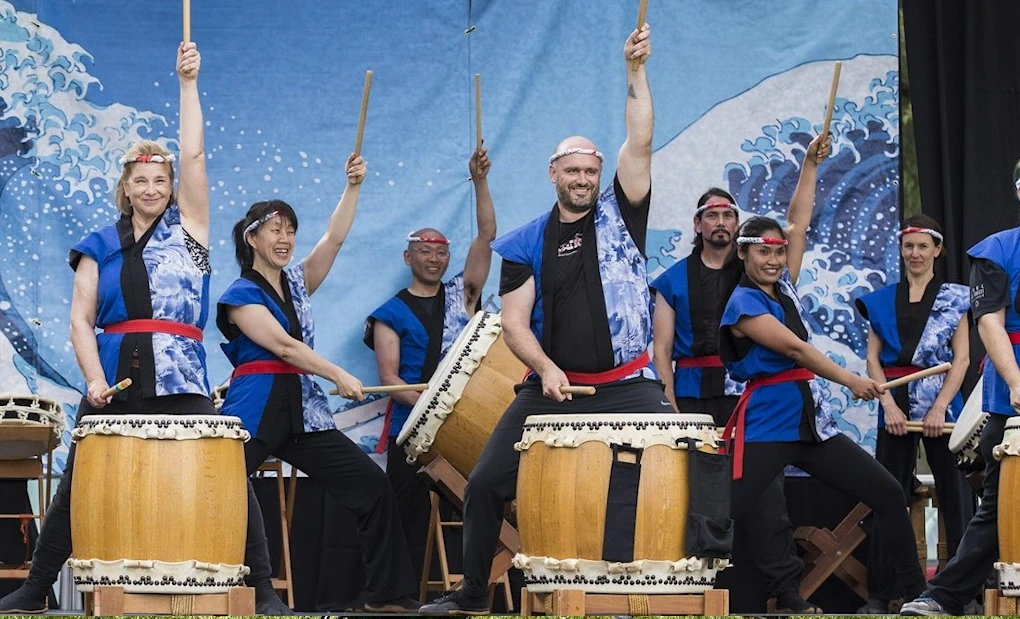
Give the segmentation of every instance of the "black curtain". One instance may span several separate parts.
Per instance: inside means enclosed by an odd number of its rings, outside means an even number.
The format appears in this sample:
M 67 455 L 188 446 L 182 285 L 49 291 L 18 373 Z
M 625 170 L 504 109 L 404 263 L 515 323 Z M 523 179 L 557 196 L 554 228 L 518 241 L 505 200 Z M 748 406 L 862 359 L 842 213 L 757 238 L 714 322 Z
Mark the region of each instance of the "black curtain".
M 967 283 L 969 268 L 965 250 L 991 233 L 1017 226 L 1020 207 L 1011 178 L 1013 165 L 1020 156 L 1020 36 L 1020 3 L 1013 0 L 902 0 L 909 88 L 913 112 L 922 211 L 941 222 L 946 232 L 946 257 L 941 264 L 948 281 Z
M 1017 226 L 1020 207 L 1012 181 L 1012 169 L 1020 154 L 1020 37 L 1020 2 L 1012 0 L 901 0 L 910 98 L 912 105 L 922 211 L 942 223 L 945 233 L 945 258 L 936 264 L 948 281 L 968 284 L 969 264 L 965 250 L 990 234 Z M 985 352 L 974 327 L 971 331 L 971 364 L 963 393 L 968 394 L 976 379 L 976 369 Z

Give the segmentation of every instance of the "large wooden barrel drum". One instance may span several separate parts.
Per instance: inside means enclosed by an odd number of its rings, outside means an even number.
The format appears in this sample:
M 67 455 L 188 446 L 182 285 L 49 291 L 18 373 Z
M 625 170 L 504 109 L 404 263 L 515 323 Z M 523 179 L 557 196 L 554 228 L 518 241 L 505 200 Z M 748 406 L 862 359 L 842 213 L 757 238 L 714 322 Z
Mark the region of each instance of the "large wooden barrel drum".
M 437 456 L 443 456 L 465 478 L 469 477 L 498 421 L 515 396 L 513 388 L 525 376 L 526 366 L 516 358 L 503 341 L 500 314 L 479 311 L 464 329 L 429 380 L 429 388 L 421 395 L 398 436 L 397 443 L 406 450 L 408 463 L 429 463 Z
M 72 481 L 71 510 L 74 580 L 81 591 L 92 591 L 96 585 L 121 585 L 127 592 L 191 594 L 223 592 L 242 583 L 249 569 L 243 565 L 247 528 L 247 485 L 243 443 L 249 437 L 238 418 L 218 416 L 122 415 L 94 415 L 83 418 L 71 435 L 78 442 Z
M 562 589 L 579 589 L 596 593 L 691 593 L 713 588 L 717 571 L 729 563 L 725 560 L 685 556 L 685 543 L 688 502 L 688 447 L 715 452 L 720 438 L 709 415 L 633 414 L 585 414 L 528 416 L 521 440 L 516 446 L 521 453 L 517 495 L 517 514 L 522 552 L 515 557 L 515 565 L 523 571 L 528 590 L 539 593 Z M 636 504 L 618 501 L 614 483 L 622 489 L 637 487 Z M 616 548 L 622 541 L 624 558 Z
M 993 449 L 993 456 L 1000 461 L 1000 472 L 998 494 L 998 525 L 999 561 L 994 564 L 999 575 L 1000 589 L 1004 596 L 1020 597 L 1020 504 L 1013 499 L 1020 494 L 1020 417 L 1012 417 L 1007 421 L 1002 442 Z

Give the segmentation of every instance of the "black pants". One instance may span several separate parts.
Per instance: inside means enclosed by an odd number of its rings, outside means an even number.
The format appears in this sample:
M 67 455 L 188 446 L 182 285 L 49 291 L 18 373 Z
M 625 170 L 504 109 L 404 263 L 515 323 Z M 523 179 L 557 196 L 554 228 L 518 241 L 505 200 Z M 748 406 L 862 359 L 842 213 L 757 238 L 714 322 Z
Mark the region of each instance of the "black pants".
M 429 486 L 418 474 L 420 465 L 407 463 L 405 450 L 396 443 L 396 437 L 388 437 L 386 476 L 390 482 L 396 501 L 402 527 L 416 581 L 420 583 L 425 559 L 425 552 L 431 508 Z
M 26 583 L 41 589 L 49 589 L 56 580 L 60 570 L 72 553 L 70 517 L 70 502 L 74 459 L 77 445 L 73 443 L 70 448 L 61 481 L 45 515 L 32 559 L 32 566 Z M 102 409 L 93 409 L 84 397 L 79 407 L 78 421 L 91 414 L 131 414 L 214 415 L 218 414 L 208 397 L 190 394 L 163 396 L 146 399 L 134 398 L 125 403 L 115 401 Z M 254 585 L 262 584 L 268 586 L 272 572 L 261 510 L 249 480 L 248 483 L 248 524 L 245 563 L 252 569 L 247 581 Z M 230 523 L 217 523 L 222 526 Z
M 939 602 L 949 613 L 960 614 L 963 608 L 982 588 L 988 575 L 991 564 L 998 559 L 997 506 L 1000 464 L 992 455 L 992 449 L 1002 441 L 1005 425 L 1009 417 L 992 413 L 981 434 L 980 450 L 985 460 L 985 474 L 982 499 L 975 514 L 968 524 L 953 559 L 928 584 L 927 595 Z
M 786 592 L 799 592 L 799 583 L 804 564 L 798 554 L 793 534 L 794 527 L 789 519 L 784 489 L 785 476 L 781 472 L 762 493 L 752 515 L 739 521 L 736 526 L 747 531 L 746 539 L 751 541 L 750 553 L 756 565 L 764 576 L 767 595 L 773 597 Z M 678 405 L 682 413 L 697 413 L 710 414 L 719 428 L 725 427 L 739 399 L 736 395 L 701 399 L 689 398 L 678 398 Z
M 245 457 L 249 475 L 271 454 L 305 472 L 313 480 L 320 484 L 329 495 L 356 516 L 366 574 L 365 591 L 367 601 L 373 603 L 384 602 L 398 597 L 415 595 L 418 589 L 406 547 L 394 496 L 385 474 L 362 449 L 342 433 L 336 430 L 297 434 L 291 434 L 288 414 L 270 414 L 262 419 L 259 429 L 260 435 L 273 438 L 270 442 L 254 438 L 245 445 Z
M 486 589 L 503 517 L 505 502 L 515 497 L 520 454 L 513 447 L 521 439 L 523 424 L 528 416 L 537 414 L 624 413 L 630 412 L 673 413 L 673 408 L 665 398 L 662 383 L 641 378 L 600 386 L 594 396 L 575 396 L 570 400 L 559 403 L 543 396 L 541 384 L 537 381 L 527 381 L 519 390 L 516 396 L 499 421 L 470 476 L 466 491 L 464 509 L 464 559 L 465 587 L 469 595 L 480 595 Z
M 945 435 L 935 438 L 923 437 L 915 432 L 902 436 L 894 436 L 882 429 L 878 433 L 876 449 L 876 458 L 899 482 L 908 503 L 914 490 L 914 473 L 919 441 L 924 440 L 926 458 L 934 478 L 939 506 L 940 518 L 945 526 L 949 559 L 953 557 L 968 522 L 974 514 L 974 495 L 962 472 L 956 466 L 955 456 L 949 449 L 949 436 Z M 887 542 L 874 526 L 869 538 L 868 588 L 871 598 L 888 601 L 900 595 L 894 588 L 895 580 L 890 570 L 889 558 L 886 550 Z
M 754 517 L 760 495 L 787 465 L 796 465 L 829 486 L 847 493 L 872 508 L 877 526 L 887 543 L 890 559 L 901 590 L 907 596 L 917 595 L 924 588 L 924 576 L 919 565 L 911 527 L 902 490 L 897 482 L 875 459 L 844 435 L 840 434 L 820 443 L 795 442 L 747 443 L 744 451 L 743 478 L 733 482 L 731 493 L 731 516 L 734 520 L 749 514 Z

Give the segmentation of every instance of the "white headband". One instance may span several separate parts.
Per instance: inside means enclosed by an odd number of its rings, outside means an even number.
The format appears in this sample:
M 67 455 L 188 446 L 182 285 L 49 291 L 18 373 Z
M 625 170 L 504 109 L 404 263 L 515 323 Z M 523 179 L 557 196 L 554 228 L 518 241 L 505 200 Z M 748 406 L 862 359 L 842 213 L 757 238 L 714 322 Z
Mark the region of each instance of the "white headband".
M 699 216 L 703 212 L 708 209 L 713 208 L 723 207 L 727 207 L 731 208 L 734 212 L 738 212 L 738 208 L 735 204 L 729 203 L 713 203 L 711 204 L 705 204 L 697 208 L 694 214 L 695 216 Z
M 569 155 L 576 154 L 592 155 L 597 157 L 600 161 L 604 161 L 604 157 L 602 153 L 596 149 L 580 148 L 570 148 L 558 152 L 552 155 L 549 160 L 550 165 L 558 159 Z
M 909 227 L 898 231 L 897 235 L 901 238 L 904 234 L 915 233 L 923 233 L 928 234 L 941 243 L 943 242 L 944 238 L 942 234 L 930 228 L 913 227 Z
M 275 210 L 249 224 L 243 231 L 243 237 L 247 237 L 254 230 L 281 214 L 279 210 Z
M 172 163 L 176 160 L 173 154 L 162 155 L 158 154 L 152 155 L 139 155 L 132 157 L 121 157 L 119 160 L 120 165 L 125 165 L 128 163 L 143 162 L 168 163 Z
M 778 245 L 785 246 L 789 243 L 786 239 L 755 237 L 747 237 L 741 236 L 736 238 L 736 243 L 739 245 L 754 244 Z

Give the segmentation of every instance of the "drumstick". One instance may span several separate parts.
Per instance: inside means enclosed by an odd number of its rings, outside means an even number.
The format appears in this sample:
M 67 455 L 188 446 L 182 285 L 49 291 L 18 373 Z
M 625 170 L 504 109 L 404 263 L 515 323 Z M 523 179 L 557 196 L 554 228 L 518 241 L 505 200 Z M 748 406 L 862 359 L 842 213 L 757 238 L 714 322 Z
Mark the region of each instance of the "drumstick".
M 417 384 L 401 384 L 363 387 L 362 391 L 366 394 L 379 393 L 392 393 L 408 391 L 424 391 L 430 386 L 426 383 L 419 383 Z M 328 393 L 331 395 L 339 395 L 339 390 L 333 389 Z
M 646 21 L 647 4 L 649 0 L 641 0 L 639 6 L 639 10 L 637 22 L 637 30 L 640 32 Z M 636 71 L 640 65 L 639 59 L 632 59 L 630 62 L 630 67 L 631 71 Z
M 104 400 L 122 391 L 131 386 L 133 382 L 131 378 L 126 378 L 110 387 L 101 394 L 100 399 Z
M 481 93 L 481 75 L 476 73 L 475 78 L 476 128 L 476 150 L 480 150 L 482 147 L 482 116 Z
M 841 70 L 842 62 L 838 60 L 835 64 L 833 76 L 830 90 L 828 103 L 821 133 L 822 137 L 828 135 L 836 97 Z
M 356 156 L 360 155 L 361 151 L 365 125 L 366 121 L 368 104 L 373 74 L 372 70 L 367 70 L 366 72 L 357 133 L 354 154 Z
M 561 386 L 559 391 L 563 394 L 580 395 L 594 395 L 597 389 L 593 386 Z
M 183 0 L 183 40 L 185 44 L 191 42 L 190 31 L 191 26 L 190 21 L 190 0 Z
M 916 372 L 882 384 L 881 387 L 885 390 L 887 390 L 901 386 L 914 381 L 934 375 L 947 372 L 952 368 L 952 364 L 948 362 Z
M 907 432 L 923 432 L 923 422 L 919 421 L 906 421 L 905 423 Z M 952 434 L 955 427 L 954 423 L 950 422 L 944 424 L 942 434 Z

